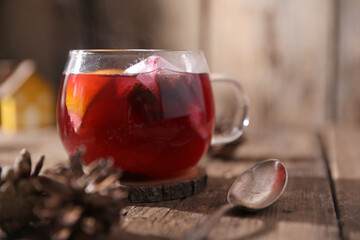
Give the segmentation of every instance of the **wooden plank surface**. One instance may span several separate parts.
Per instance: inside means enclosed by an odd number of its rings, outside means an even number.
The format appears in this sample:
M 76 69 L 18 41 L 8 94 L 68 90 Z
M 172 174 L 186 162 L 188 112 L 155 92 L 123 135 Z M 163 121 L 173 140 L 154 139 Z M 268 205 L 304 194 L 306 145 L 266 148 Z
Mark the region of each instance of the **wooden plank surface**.
M 340 124 L 345 125 L 351 124 L 359 126 L 360 122 L 360 80 L 359 82 L 360 74 L 360 40 L 359 42 L 360 34 L 360 1 L 354 0 L 343 0 L 339 2 L 339 77 L 338 81 L 337 112 L 337 119 Z
M 174 49 L 198 49 L 199 39 L 199 25 L 200 23 L 198 13 L 200 10 L 200 1 L 186 0 L 181 1 L 157 0 L 148 1 L 134 0 L 125 0 L 121 1 L 112 0 L 94 1 L 95 16 L 98 26 L 96 26 L 97 37 L 103 39 L 103 44 L 96 47 L 123 48 L 151 48 Z
M 221 219 L 209 235 L 209 239 L 339 239 L 339 233 L 325 162 L 322 156 L 319 140 L 316 135 L 309 131 L 288 129 L 263 129 L 255 131 L 250 129 L 247 133 L 247 140 L 235 152 L 232 158 L 227 160 L 204 157 L 199 164 L 207 169 L 208 177 L 208 186 L 205 191 L 197 195 L 180 200 L 176 200 L 154 203 L 133 204 L 124 209 L 121 224 L 112 234 L 112 239 L 176 239 L 181 237 L 196 226 L 203 218 L 225 203 L 226 195 L 229 186 L 238 175 L 259 161 L 268 158 L 278 158 L 284 161 L 288 168 L 290 174 L 288 187 L 283 196 L 273 206 L 257 213 L 248 213 L 235 209 Z M 0 136 L 1 155 L 0 164 L 6 162 L 9 156 L 14 156 L 23 145 L 36 155 L 42 153 L 48 155 L 47 159 L 57 162 L 66 157 L 56 133 L 54 129 L 38 133 L 26 134 L 10 137 Z M 49 166 L 54 163 L 48 161 Z
M 135 239 L 175 239 L 181 237 L 196 226 L 200 220 L 225 203 L 227 190 L 235 177 L 260 160 L 268 158 L 277 157 L 284 161 L 288 168 L 290 175 L 288 188 L 278 202 L 271 207 L 258 213 L 246 213 L 236 209 L 222 219 L 209 235 L 209 239 L 339 239 L 339 235 L 330 188 L 325 166 L 317 137 L 309 132 L 286 130 L 281 131 L 269 130 L 250 132 L 247 141 L 236 151 L 234 158 L 226 161 L 219 159 L 204 158 L 201 162 L 202 166 L 206 167 L 209 178 L 207 190 L 200 194 L 181 200 L 148 204 L 138 204 L 128 207 L 125 218 L 122 223 L 122 230 L 129 234 Z
M 55 128 L 48 128 L 40 131 L 34 130 L 35 131 L 22 132 L 18 134 L 12 135 L 5 135 L 0 133 L 0 166 L 8 165 L 12 165 L 14 160 L 19 154 L 22 148 L 26 148 L 31 154 L 33 161 L 37 161 L 41 155 L 45 155 L 45 160 L 44 169 L 48 167 L 54 166 L 56 164 L 67 160 L 67 155 L 63 147 L 58 134 Z
M 276 125 L 304 126 L 312 127 L 323 122 L 327 114 L 327 105 L 329 77 L 333 62 L 332 55 L 333 42 L 332 38 L 333 30 L 333 6 L 332 1 L 325 0 L 313 1 L 309 0 L 301 1 L 278 1 L 272 0 L 248 1 L 226 0 L 221 1 L 214 0 L 205 2 L 209 11 L 207 18 L 209 26 L 206 32 L 208 36 L 202 38 L 208 41 L 202 44 L 205 48 L 212 72 L 228 74 L 236 78 L 243 84 L 249 95 L 251 109 L 250 114 L 251 124 L 257 127 Z
M 360 138 L 360 128 L 328 128 L 324 130 L 323 138 L 327 152 L 327 156 L 334 184 L 338 209 L 342 233 L 345 239 L 360 239 L 360 157 L 360 150 L 359 146 Z
M 13 59 L 17 61 L 30 58 L 36 61 L 39 72 L 47 78 L 52 84 L 54 88 L 58 87 L 61 80 L 61 76 L 69 49 L 81 48 L 81 30 L 79 24 L 79 10 L 71 7 L 70 1 L 50 1 L 44 0 L 19 2 L 8 0 L 1 0 L 0 5 L 0 58 Z

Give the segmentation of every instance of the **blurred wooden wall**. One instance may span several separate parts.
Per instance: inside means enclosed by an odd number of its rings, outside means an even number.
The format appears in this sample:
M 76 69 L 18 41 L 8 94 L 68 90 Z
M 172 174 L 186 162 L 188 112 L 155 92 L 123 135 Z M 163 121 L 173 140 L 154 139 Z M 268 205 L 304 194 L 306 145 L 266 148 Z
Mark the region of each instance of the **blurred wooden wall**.
M 340 124 L 360 125 L 360 1 L 356 0 L 216 0 L 153 0 L 149 1 L 137 0 L 56 0 L 52 1 L 40 0 L 24 0 L 20 1 L 0 0 L 0 58 L 10 58 L 31 57 L 37 59 L 44 73 L 58 86 L 67 51 L 72 48 L 149 48 L 200 49 L 204 50 L 212 72 L 223 73 L 234 77 L 242 83 L 248 92 L 251 103 L 251 126 L 290 126 L 315 128 L 326 122 L 336 122 Z
M 356 0 L 342 0 L 338 2 L 340 7 L 339 12 L 339 21 L 338 40 L 339 44 L 338 65 L 338 73 L 336 99 L 337 119 L 340 124 L 360 125 L 360 1 Z
M 328 115 L 327 92 L 331 79 L 332 56 L 333 41 L 331 37 L 333 29 L 333 11 L 332 2 L 328 0 L 304 0 L 300 1 L 294 0 L 279 1 L 275 0 L 257 1 L 245 0 L 241 1 L 233 0 L 218 1 L 214 0 L 208 2 L 209 16 L 210 25 L 208 31 L 208 41 L 206 49 L 209 56 L 212 70 L 216 72 L 224 72 L 237 78 L 242 83 L 249 94 L 251 102 L 251 120 L 254 125 L 290 125 L 314 127 L 323 122 Z

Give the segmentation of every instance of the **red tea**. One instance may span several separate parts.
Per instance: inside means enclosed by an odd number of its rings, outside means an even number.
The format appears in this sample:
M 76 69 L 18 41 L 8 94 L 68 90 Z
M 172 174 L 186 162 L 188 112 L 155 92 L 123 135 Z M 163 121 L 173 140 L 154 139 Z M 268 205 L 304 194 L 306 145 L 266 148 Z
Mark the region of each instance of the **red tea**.
M 159 69 L 153 72 L 131 75 L 94 73 L 90 74 L 74 74 L 64 75 L 58 109 L 58 125 L 61 138 L 67 151 L 71 154 L 81 146 L 85 147 L 84 163 L 88 163 L 103 157 L 110 157 L 114 159 L 115 166 L 132 173 L 143 174 L 152 177 L 160 177 L 178 174 L 196 164 L 209 147 L 214 125 L 214 103 L 208 74 L 182 73 Z

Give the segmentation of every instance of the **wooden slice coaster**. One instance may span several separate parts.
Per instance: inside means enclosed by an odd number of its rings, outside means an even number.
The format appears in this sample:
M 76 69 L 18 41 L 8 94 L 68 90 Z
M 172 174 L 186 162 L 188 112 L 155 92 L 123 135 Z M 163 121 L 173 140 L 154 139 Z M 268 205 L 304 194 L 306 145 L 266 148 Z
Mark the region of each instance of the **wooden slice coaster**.
M 134 203 L 156 202 L 168 200 L 180 199 L 196 194 L 200 192 L 206 188 L 207 178 L 206 173 L 204 169 L 196 166 L 178 177 L 156 180 L 144 180 L 142 181 L 130 179 L 125 176 L 125 177 L 121 179 L 121 184 L 127 187 L 129 194 L 129 200 Z

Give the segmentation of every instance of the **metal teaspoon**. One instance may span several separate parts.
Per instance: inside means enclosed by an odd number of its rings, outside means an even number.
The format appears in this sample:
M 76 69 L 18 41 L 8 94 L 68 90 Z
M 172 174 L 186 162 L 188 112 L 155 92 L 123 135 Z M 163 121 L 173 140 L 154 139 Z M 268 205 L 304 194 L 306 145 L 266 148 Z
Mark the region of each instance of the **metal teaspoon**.
M 184 237 L 183 240 L 191 240 L 204 239 L 221 216 L 222 216 L 229 210 L 235 207 L 239 207 L 248 211 L 257 211 L 270 206 L 282 195 L 286 187 L 288 179 L 288 173 L 284 164 L 279 159 L 268 159 L 257 164 L 240 175 L 233 183 L 228 191 L 227 200 L 227 204 L 222 206 L 198 225 L 196 229 Z

